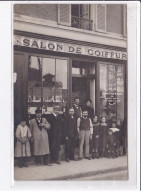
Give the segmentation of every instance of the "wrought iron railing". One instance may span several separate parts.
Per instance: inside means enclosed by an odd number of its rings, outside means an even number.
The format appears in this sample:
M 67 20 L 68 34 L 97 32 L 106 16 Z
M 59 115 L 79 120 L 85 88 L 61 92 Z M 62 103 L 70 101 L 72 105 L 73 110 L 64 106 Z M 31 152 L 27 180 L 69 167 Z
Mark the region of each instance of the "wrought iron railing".
M 93 30 L 93 20 L 86 19 L 81 17 L 72 16 L 71 19 L 72 28 L 73 27 L 83 29 L 89 30 Z

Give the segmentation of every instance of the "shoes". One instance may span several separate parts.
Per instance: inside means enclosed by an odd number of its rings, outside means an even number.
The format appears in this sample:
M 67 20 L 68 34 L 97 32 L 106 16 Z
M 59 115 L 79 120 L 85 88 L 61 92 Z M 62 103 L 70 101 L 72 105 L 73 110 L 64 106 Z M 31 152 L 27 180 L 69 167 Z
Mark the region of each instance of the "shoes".
M 60 165 L 61 164 L 58 160 L 56 161 L 55 162 L 55 163 Z
M 91 158 L 89 157 L 85 157 L 86 159 L 91 160 Z
M 23 164 L 24 167 L 28 167 L 28 165 L 27 164 Z
M 67 157 L 66 162 L 70 162 L 70 161 Z
M 80 159 L 75 158 L 72 160 L 77 161 Z
M 79 157 L 78 160 L 82 160 L 82 157 Z

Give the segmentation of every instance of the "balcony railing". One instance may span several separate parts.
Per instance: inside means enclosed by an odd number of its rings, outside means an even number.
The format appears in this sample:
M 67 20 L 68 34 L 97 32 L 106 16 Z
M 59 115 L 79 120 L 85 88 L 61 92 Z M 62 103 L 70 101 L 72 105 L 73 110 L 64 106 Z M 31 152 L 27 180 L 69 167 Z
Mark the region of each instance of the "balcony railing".
M 93 26 L 93 20 L 86 19 L 81 17 L 72 16 L 71 19 L 71 21 L 72 27 L 82 29 L 91 30 L 92 32 Z

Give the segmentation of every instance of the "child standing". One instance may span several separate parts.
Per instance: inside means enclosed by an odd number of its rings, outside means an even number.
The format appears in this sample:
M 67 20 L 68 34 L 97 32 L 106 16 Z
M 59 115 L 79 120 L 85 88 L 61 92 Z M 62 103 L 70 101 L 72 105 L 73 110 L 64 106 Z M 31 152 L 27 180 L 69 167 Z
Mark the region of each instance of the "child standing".
M 95 159 L 95 158 L 99 159 L 99 146 L 100 132 L 100 125 L 98 121 L 98 117 L 95 115 L 93 119 L 93 134 L 92 139 L 93 145 L 92 154 L 92 158 Z
M 122 123 L 120 119 L 118 119 L 116 123 L 116 127 L 119 129 L 118 136 L 118 141 L 119 155 L 122 156 L 123 154 L 123 146 L 122 137 L 121 132 L 122 134 Z
M 104 115 L 101 119 L 100 130 L 100 147 L 101 157 L 107 156 L 106 155 L 106 146 L 107 138 L 108 126 L 106 122 L 106 118 Z
M 19 125 L 17 126 L 16 133 L 16 138 L 17 138 L 15 150 L 15 157 L 18 157 L 19 159 L 19 167 L 21 168 L 24 167 L 22 166 L 27 167 L 26 161 L 26 157 L 27 157 L 31 156 L 30 147 L 29 140 L 31 137 L 31 133 L 27 125 L 26 124 L 26 120 L 23 119 Z
M 108 158 L 112 158 L 110 157 L 115 158 L 115 153 L 116 139 L 114 135 L 113 136 L 113 132 L 111 128 L 108 130 L 107 140 L 107 144 L 108 154 Z
M 115 154 L 117 158 L 119 156 L 120 146 L 120 129 L 116 127 L 116 120 L 113 120 L 112 123 L 112 127 L 110 129 L 112 130 L 114 137 L 115 135 L 116 143 L 116 147 Z

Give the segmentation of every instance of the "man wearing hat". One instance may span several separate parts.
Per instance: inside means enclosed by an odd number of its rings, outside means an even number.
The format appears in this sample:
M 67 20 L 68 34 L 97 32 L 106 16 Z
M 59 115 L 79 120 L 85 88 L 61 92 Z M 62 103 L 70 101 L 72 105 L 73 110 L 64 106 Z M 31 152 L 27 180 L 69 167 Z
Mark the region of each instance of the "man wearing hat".
M 59 115 L 59 106 L 56 106 L 53 108 L 53 112 L 50 116 L 49 122 L 51 126 L 51 128 L 48 132 L 49 138 L 50 154 L 52 164 L 54 162 L 58 164 L 60 164 L 59 157 L 59 153 L 62 137 L 62 120 L 60 116 Z
M 33 137 L 33 153 L 35 157 L 37 165 L 41 165 L 41 158 L 43 155 L 43 160 L 45 165 L 49 165 L 48 162 L 48 154 L 50 153 L 49 148 L 49 143 L 48 138 L 47 129 L 50 129 L 50 125 L 46 119 L 44 118 L 42 118 L 42 110 L 39 108 L 37 108 L 35 112 L 36 113 L 36 117 L 30 121 L 30 127 L 31 133 Z

